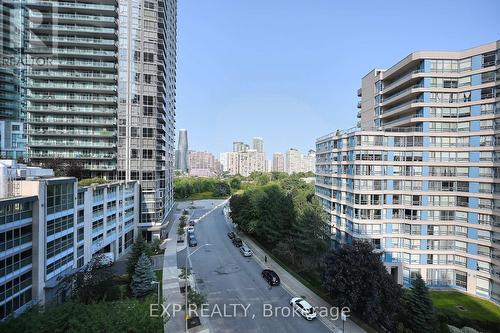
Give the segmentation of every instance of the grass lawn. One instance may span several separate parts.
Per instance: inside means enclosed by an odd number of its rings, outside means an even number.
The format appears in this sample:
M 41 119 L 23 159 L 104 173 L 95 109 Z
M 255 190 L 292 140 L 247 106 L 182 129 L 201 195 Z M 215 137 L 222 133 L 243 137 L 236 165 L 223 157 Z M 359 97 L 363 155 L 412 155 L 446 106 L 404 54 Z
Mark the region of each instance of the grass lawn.
M 439 310 L 453 311 L 456 316 L 461 317 L 465 319 L 469 319 L 481 321 L 492 321 L 498 323 L 498 327 L 500 327 L 500 307 L 486 300 L 476 297 L 468 295 L 455 291 L 431 291 L 431 296 L 435 307 Z M 459 305 L 462 308 L 458 308 Z

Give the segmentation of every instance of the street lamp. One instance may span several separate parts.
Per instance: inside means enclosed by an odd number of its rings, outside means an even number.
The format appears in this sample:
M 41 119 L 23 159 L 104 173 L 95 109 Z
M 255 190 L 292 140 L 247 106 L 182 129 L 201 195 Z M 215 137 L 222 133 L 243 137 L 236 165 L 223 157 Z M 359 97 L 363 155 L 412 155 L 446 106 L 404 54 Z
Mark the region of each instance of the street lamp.
M 160 306 L 160 282 L 158 281 L 152 281 L 151 283 L 152 285 L 155 284 L 157 285 L 157 294 L 158 302 L 158 306 Z
M 197 251 L 203 247 L 212 245 L 214 244 L 207 243 L 200 246 L 195 250 L 191 253 L 189 253 L 189 244 L 187 247 L 187 253 L 185 263 L 185 332 L 188 332 L 188 321 L 187 323 L 188 317 L 188 288 L 187 284 L 188 272 L 188 260 L 190 256 L 197 252 Z

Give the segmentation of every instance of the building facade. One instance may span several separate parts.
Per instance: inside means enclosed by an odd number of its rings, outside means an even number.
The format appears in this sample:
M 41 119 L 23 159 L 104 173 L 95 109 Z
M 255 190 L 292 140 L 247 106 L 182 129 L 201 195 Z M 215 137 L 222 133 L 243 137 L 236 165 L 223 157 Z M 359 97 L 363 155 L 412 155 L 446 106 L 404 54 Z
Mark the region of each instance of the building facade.
M 277 153 L 273 153 L 272 167 L 272 171 L 275 172 L 285 172 L 285 158 L 284 154 L 280 152 L 275 152 Z
M 191 176 L 212 177 L 220 175 L 222 171 L 220 162 L 216 159 L 212 153 L 208 152 L 189 151 L 189 166 L 190 164 L 189 175 Z
M 245 177 L 249 176 L 253 172 L 266 172 L 266 165 L 265 154 L 254 149 L 248 149 L 238 153 L 238 174 Z
M 289 174 L 291 174 L 301 172 L 302 168 L 302 157 L 300 153 L 297 149 L 291 148 L 287 151 L 287 152 L 285 156 L 285 171 Z
M 118 60 L 118 153 L 117 179 L 129 181 L 135 180 L 140 182 L 142 192 L 141 215 L 141 227 L 145 240 L 160 236 L 160 229 L 173 206 L 173 179 L 175 151 L 175 98 L 176 76 L 176 0 L 157 1 L 139 0 L 120 0 L 118 20 L 119 49 Z
M 28 158 L 35 163 L 42 163 L 48 159 L 78 159 L 86 170 L 94 176 L 113 178 L 117 167 L 116 157 L 117 95 L 117 75 L 118 3 L 110 0 L 93 0 L 74 4 L 54 1 L 29 1 L 26 5 L 27 21 L 25 25 L 27 39 L 25 47 L 29 60 L 25 70 L 26 76 L 26 85 L 28 136 Z
M 263 153 L 264 151 L 264 142 L 263 138 L 259 137 L 254 137 L 252 140 L 252 148 L 258 152 Z
M 187 130 L 183 129 L 182 129 L 180 130 L 179 131 L 179 137 L 177 153 L 176 165 L 176 169 L 182 172 L 187 173 L 189 170 L 189 156 L 188 143 Z
M 21 60 L 22 32 L 23 13 L 18 2 L 14 1 L 4 1 L 0 6 L 0 58 L 2 62 L 0 66 L 0 158 L 17 158 L 24 157 L 26 140 L 24 119 L 25 121 L 25 116 L 24 109 L 22 104 L 24 91 L 23 92 L 21 77 L 22 69 L 19 65 Z
M 220 164 L 221 162 L 223 172 L 227 172 L 228 175 L 237 175 L 239 171 L 239 164 L 238 153 L 236 152 L 226 152 L 220 154 Z
M 430 287 L 451 287 L 500 302 L 500 201 L 498 195 L 500 188 L 497 147 L 500 137 L 497 133 L 500 120 L 499 85 L 500 41 L 459 52 L 414 52 L 387 70 L 374 70 L 364 77 L 358 94 L 361 98 L 358 127 L 345 131 L 337 131 L 316 140 L 316 193 L 328 215 L 334 243 L 342 243 L 360 239 L 371 242 L 381 255 L 388 269 L 399 282 L 407 286 L 419 273 Z
M 11 314 L 19 314 L 34 304 L 43 304 L 48 301 L 57 301 L 64 297 L 59 284 L 61 278 L 76 271 L 88 263 L 96 253 L 112 253 L 117 259 L 129 250 L 137 233 L 139 223 L 140 195 L 138 182 L 119 182 L 83 187 L 79 187 L 75 177 L 53 177 L 53 172 L 49 169 L 29 168 L 11 161 L 0 161 L 0 181 L 11 189 L 0 201 L 0 320 Z

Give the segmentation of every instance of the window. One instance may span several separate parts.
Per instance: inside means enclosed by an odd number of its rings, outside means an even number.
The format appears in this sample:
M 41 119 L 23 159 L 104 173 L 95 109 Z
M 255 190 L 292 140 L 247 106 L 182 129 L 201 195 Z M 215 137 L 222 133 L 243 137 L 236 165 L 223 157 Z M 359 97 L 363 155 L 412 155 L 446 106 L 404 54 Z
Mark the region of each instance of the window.
M 153 53 L 145 52 L 144 55 L 144 62 L 150 62 L 150 63 L 154 62 L 154 55 Z
M 130 174 L 130 179 L 133 180 L 139 180 L 139 172 L 137 171 L 131 171 Z
M 131 137 L 139 137 L 139 131 L 138 127 L 131 127 Z
M 154 180 L 154 174 L 155 173 L 147 171 L 149 172 L 142 172 L 142 180 Z
M 152 159 L 153 157 L 153 151 L 149 149 L 144 149 L 143 152 L 143 159 Z
M 131 158 L 134 159 L 139 158 L 138 155 L 138 150 L 136 149 L 131 149 Z
M 153 83 L 152 82 L 152 75 L 150 74 L 144 74 L 144 83 L 149 84 Z
M 143 128 L 143 137 L 151 138 L 154 135 L 153 128 Z
M 139 51 L 135 51 L 134 54 L 134 61 L 140 61 L 141 56 L 141 52 Z
M 122 126 L 120 126 L 119 129 L 119 136 L 123 136 L 122 137 L 126 136 L 126 127 Z

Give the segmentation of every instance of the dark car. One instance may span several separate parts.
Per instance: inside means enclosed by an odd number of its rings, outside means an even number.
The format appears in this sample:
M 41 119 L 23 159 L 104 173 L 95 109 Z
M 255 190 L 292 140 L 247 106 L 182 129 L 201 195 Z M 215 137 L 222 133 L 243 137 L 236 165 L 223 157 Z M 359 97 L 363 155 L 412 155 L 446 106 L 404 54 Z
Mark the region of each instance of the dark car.
M 189 223 L 190 226 L 193 226 L 197 223 L 193 220 L 190 220 Z
M 241 247 L 242 245 L 242 240 L 238 237 L 236 237 L 232 239 L 233 245 L 237 247 Z
M 264 269 L 262 272 L 262 277 L 272 286 L 278 285 L 280 284 L 280 280 L 278 275 L 272 270 L 268 269 Z
M 190 237 L 189 240 L 189 246 L 192 247 L 196 247 L 198 245 L 197 241 L 195 237 Z
M 228 232 L 227 235 L 230 239 L 233 239 L 235 237 L 235 233 L 233 232 Z

